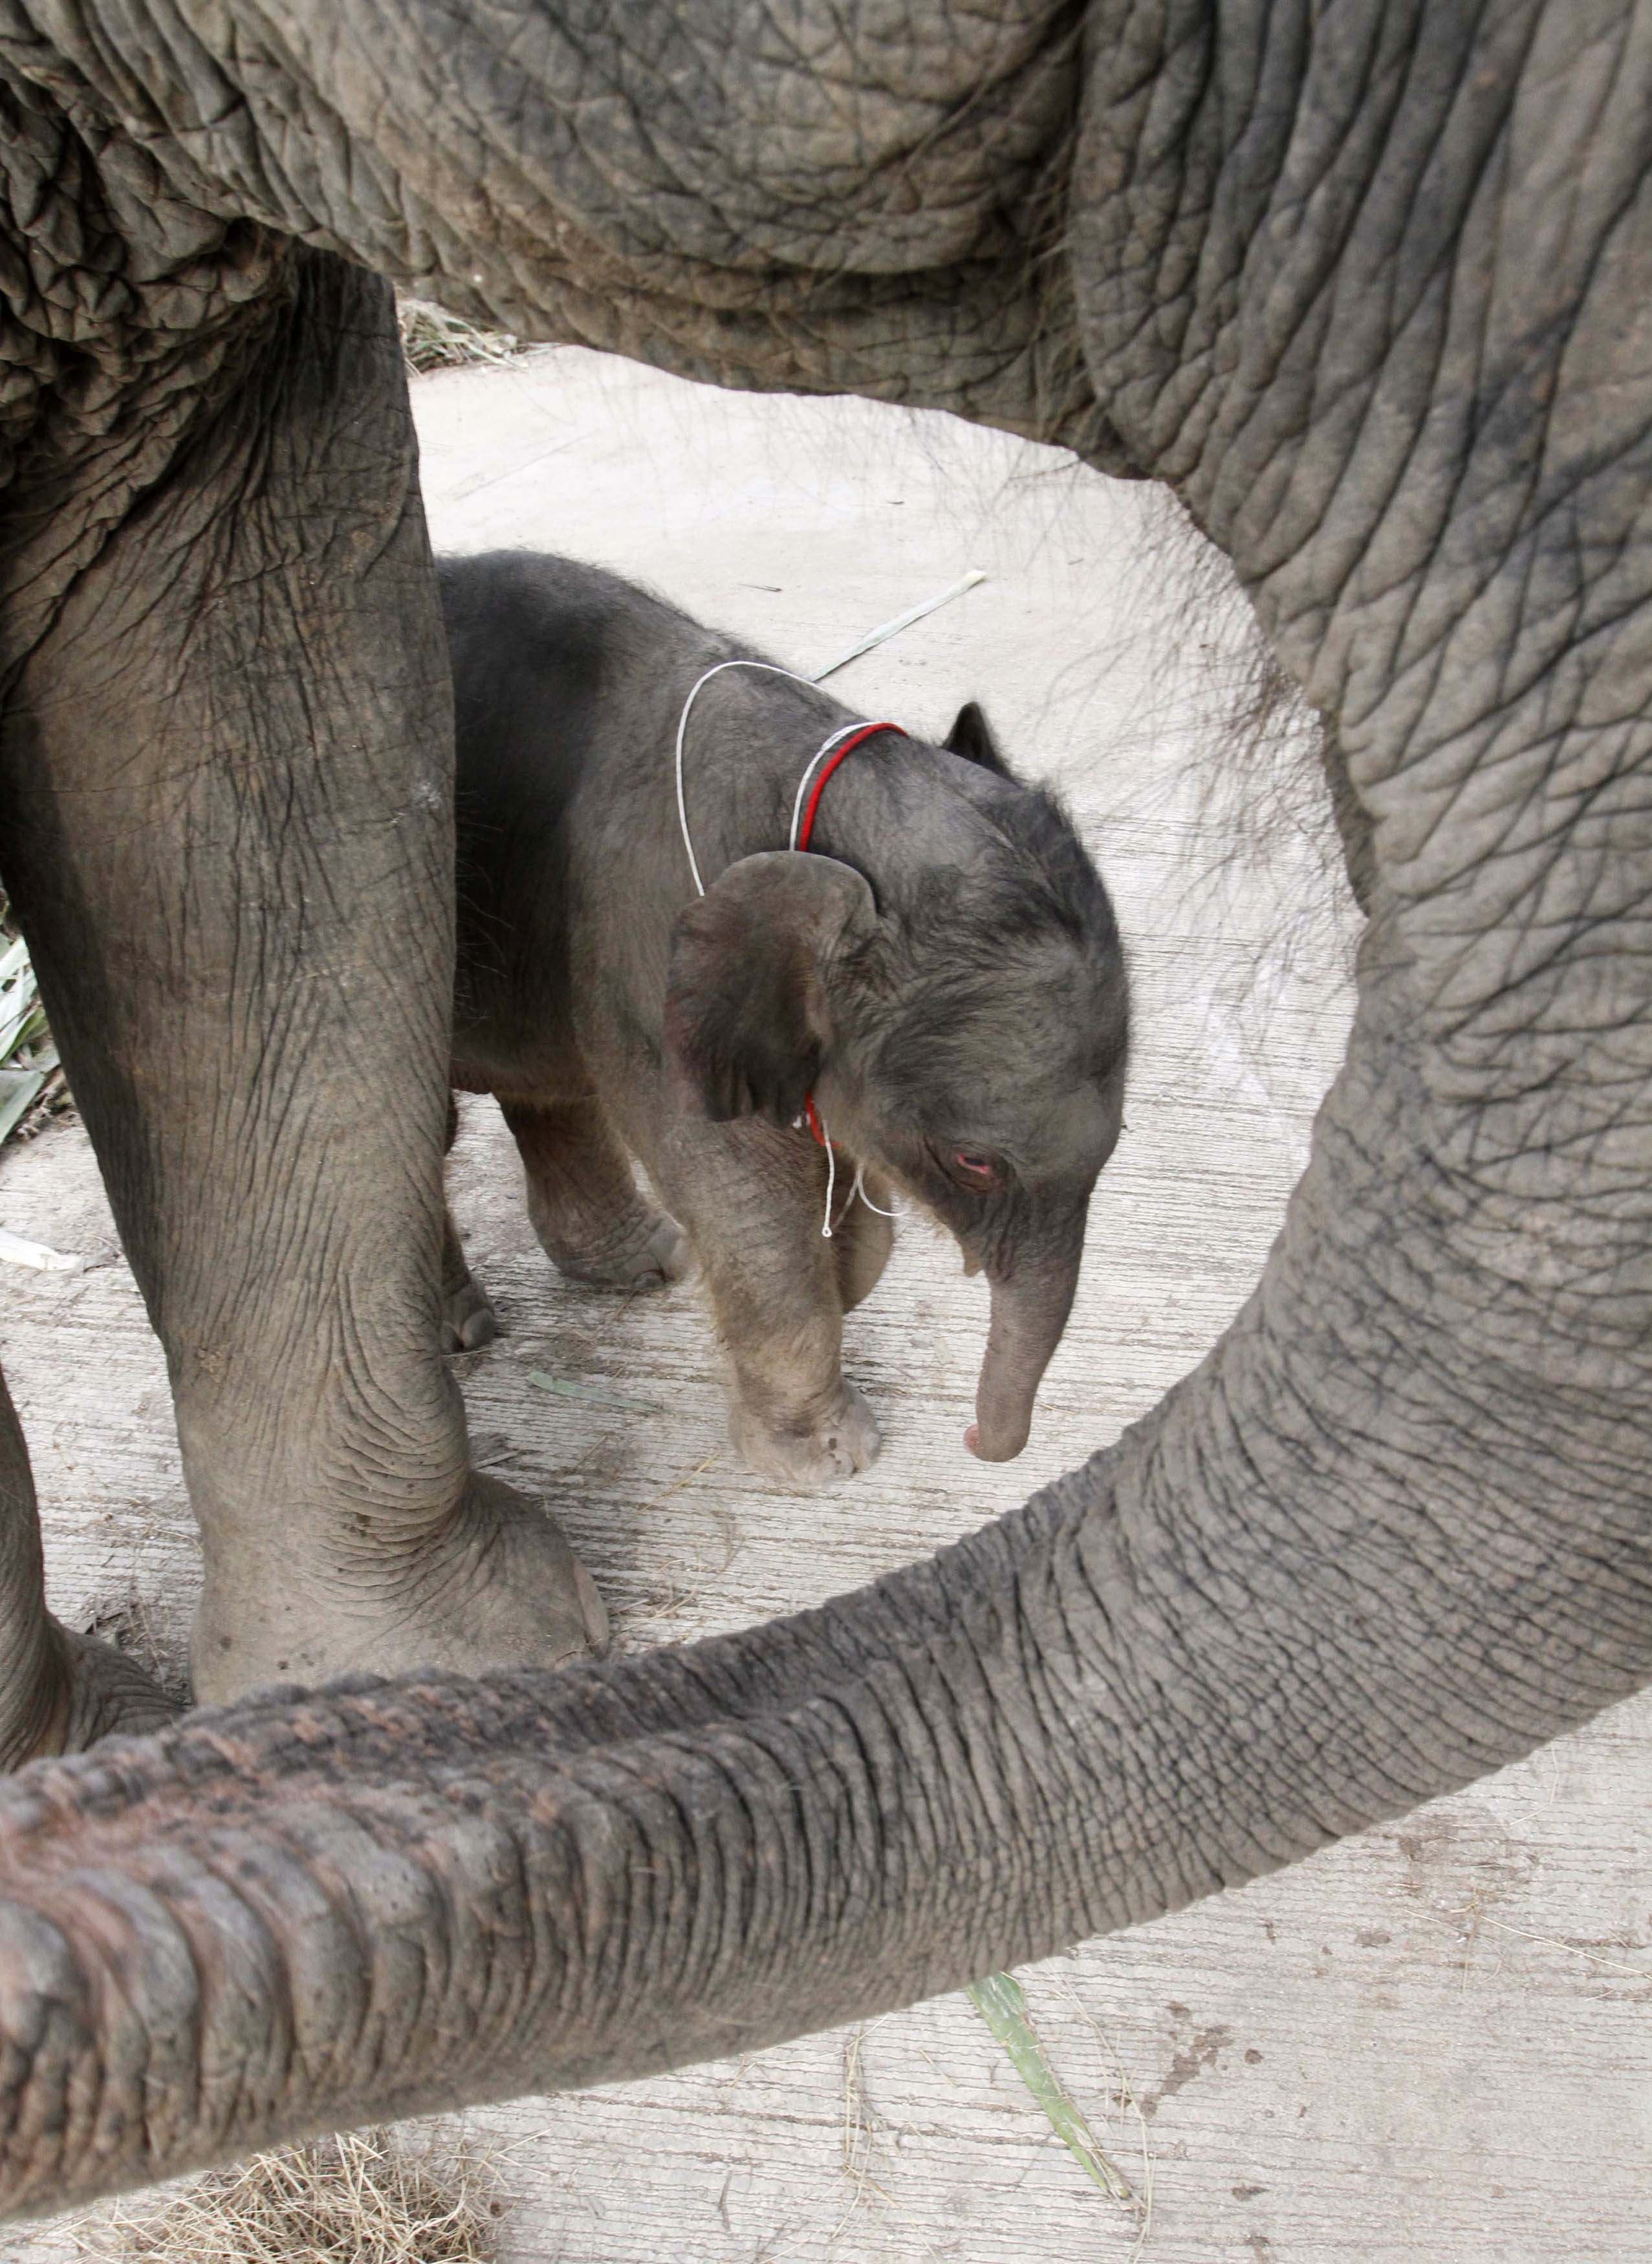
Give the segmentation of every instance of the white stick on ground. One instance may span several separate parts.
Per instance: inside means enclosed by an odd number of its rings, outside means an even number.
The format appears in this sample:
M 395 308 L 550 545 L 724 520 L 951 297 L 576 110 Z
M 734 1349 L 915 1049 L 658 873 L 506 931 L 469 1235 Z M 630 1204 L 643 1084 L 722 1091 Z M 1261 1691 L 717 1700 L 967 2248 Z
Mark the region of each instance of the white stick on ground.
M 65 1253 L 0 1229 L 0 1261 L 23 1266 L 37 1270 L 53 1272 L 74 1272 L 81 1269 L 86 1261 L 81 1256 Z
M 982 570 L 970 570 L 952 586 L 871 630 L 827 664 L 813 673 L 812 680 L 818 684 L 845 665 L 896 635 L 909 627 L 960 596 L 988 578 Z

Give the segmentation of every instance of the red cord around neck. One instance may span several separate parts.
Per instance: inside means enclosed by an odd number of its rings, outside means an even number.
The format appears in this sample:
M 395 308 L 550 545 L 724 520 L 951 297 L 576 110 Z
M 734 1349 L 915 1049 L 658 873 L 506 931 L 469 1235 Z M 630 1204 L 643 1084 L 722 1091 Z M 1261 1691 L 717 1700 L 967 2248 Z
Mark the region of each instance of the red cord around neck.
M 797 848 L 800 853 L 808 851 L 818 808 L 825 786 L 841 763 L 857 748 L 876 735 L 886 732 L 904 737 L 908 736 L 902 728 L 888 722 L 868 722 L 844 740 L 822 767 L 811 792 L 797 839 Z
M 839 765 L 856 749 L 875 735 L 887 732 L 904 737 L 909 736 L 901 727 L 888 722 L 871 722 L 849 736 L 833 752 L 814 784 L 797 838 L 798 853 L 809 851 L 816 815 L 825 786 Z M 804 1096 L 804 1114 L 810 1133 L 822 1150 L 830 1145 L 811 1091 Z

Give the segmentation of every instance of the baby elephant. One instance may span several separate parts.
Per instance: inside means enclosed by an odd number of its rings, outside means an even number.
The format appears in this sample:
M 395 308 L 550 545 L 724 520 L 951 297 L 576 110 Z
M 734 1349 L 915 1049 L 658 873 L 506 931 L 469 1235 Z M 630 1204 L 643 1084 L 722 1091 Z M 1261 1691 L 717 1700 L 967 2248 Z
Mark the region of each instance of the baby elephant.
M 967 1445 L 983 1459 L 1008 1459 L 1025 1444 L 1036 1390 L 1071 1309 L 1091 1186 L 1118 1140 L 1128 1035 L 1126 973 L 1108 895 L 1057 803 L 1011 777 L 974 705 L 939 748 L 882 725 L 866 737 L 829 694 L 764 664 L 727 667 L 741 649 L 613 575 L 556 556 L 508 553 L 439 562 L 458 714 L 459 943 L 452 1082 L 496 1095 L 523 1157 L 532 1223 L 552 1261 L 576 1281 L 638 1288 L 672 1280 L 698 1260 L 732 1367 L 732 1436 L 754 1466 L 801 1486 L 866 1467 L 879 1445 L 873 1413 L 840 1370 L 842 1316 L 877 1282 L 892 1243 L 887 1211 L 895 1191 L 939 1218 L 991 1285 L 991 1323 Z M 449 1221 L 445 1257 L 448 1326 L 465 1347 L 493 1333 Z M 629 1157 L 640 1158 L 670 1217 L 640 1195 Z

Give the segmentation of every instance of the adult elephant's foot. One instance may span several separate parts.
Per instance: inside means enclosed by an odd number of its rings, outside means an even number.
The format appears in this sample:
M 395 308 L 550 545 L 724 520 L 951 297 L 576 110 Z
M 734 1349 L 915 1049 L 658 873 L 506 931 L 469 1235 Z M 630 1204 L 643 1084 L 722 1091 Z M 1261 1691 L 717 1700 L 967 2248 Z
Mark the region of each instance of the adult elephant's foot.
M 558 1667 L 602 1650 L 607 1642 L 607 1615 L 589 1576 L 549 1510 L 491 1477 L 473 1474 L 455 1511 L 421 1534 L 365 1534 L 363 1549 L 343 1562 L 301 1545 L 285 1549 L 261 1532 L 250 1548 L 227 1549 L 206 1534 L 207 1570 L 192 1641 L 193 1682 L 198 1702 L 223 1702 L 251 1688 L 277 1682 L 315 1685 L 350 1670 L 395 1674 L 431 1667 L 469 1673 L 505 1666 Z
M 857 1387 L 844 1380 L 830 1406 L 820 1416 L 791 1423 L 772 1421 L 737 1399 L 730 1409 L 730 1434 L 737 1449 L 754 1469 L 804 1491 L 866 1469 L 875 1458 L 880 1445 L 880 1432 L 867 1400 Z
M 150 1735 L 178 1716 L 183 1709 L 137 1662 L 91 1636 L 60 1629 L 67 1656 L 68 1700 L 62 1723 L 61 1752 L 81 1752 L 110 1735 Z
M 182 1709 L 138 1664 L 105 1643 L 66 1629 L 50 1618 L 44 1628 L 43 1658 L 23 1688 L 0 1692 L 0 1771 L 10 1771 L 36 1759 L 81 1752 L 112 1735 L 146 1735 L 163 1728 Z

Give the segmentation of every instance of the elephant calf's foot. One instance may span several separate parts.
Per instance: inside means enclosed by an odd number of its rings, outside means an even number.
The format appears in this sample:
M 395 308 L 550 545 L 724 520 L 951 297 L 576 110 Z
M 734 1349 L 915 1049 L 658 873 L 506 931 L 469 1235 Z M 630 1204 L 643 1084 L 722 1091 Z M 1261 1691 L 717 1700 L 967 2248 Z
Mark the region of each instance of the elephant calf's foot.
M 490 1477 L 473 1474 L 459 1508 L 425 1535 L 372 1535 L 341 1560 L 332 1534 L 308 1561 L 290 1535 L 279 1558 L 264 1532 L 238 1557 L 221 1549 L 208 1568 L 192 1644 L 195 1695 L 200 1702 L 223 1702 L 253 1687 L 280 1682 L 314 1685 L 351 1670 L 394 1675 L 427 1667 L 472 1674 L 499 1666 L 562 1667 L 606 1646 L 607 1615 L 589 1577 L 549 1510 Z
M 685 1277 L 692 1263 L 688 1239 L 675 1220 L 663 1213 L 641 1204 L 602 1236 L 570 1239 L 565 1230 L 554 1231 L 537 1218 L 534 1223 L 547 1255 L 565 1276 L 587 1286 L 639 1291 L 656 1289 Z
M 445 1282 L 443 1303 L 445 1348 L 450 1352 L 468 1352 L 477 1350 L 494 1340 L 498 1332 L 496 1317 L 486 1294 L 467 1271 L 460 1283 Z
M 498 1332 L 496 1317 L 486 1295 L 468 1270 L 462 1241 L 450 1211 L 445 1208 L 441 1256 L 441 1280 L 444 1349 L 452 1352 L 472 1352 L 491 1341 Z
M 836 1402 L 825 1415 L 808 1423 L 776 1425 L 737 1400 L 730 1411 L 730 1433 L 736 1448 L 756 1470 L 801 1490 L 808 1490 L 867 1469 L 881 1445 L 878 1425 L 866 1397 L 854 1385 L 844 1381 Z
M 111 1735 L 147 1735 L 175 1719 L 181 1709 L 137 1663 L 100 1640 L 69 1630 L 52 1621 L 50 1671 L 40 1687 L 20 1698 L 0 1732 L 0 1769 L 11 1770 L 33 1759 L 82 1752 Z

